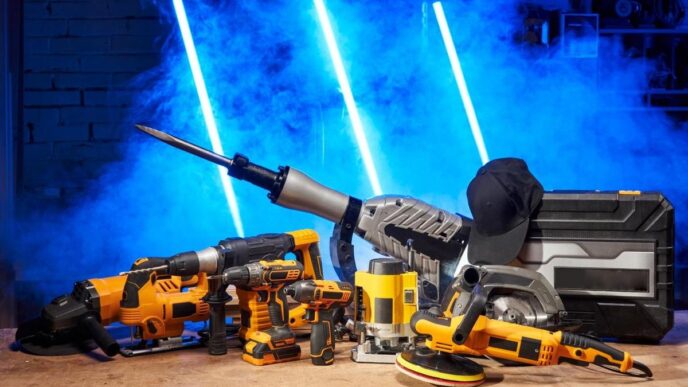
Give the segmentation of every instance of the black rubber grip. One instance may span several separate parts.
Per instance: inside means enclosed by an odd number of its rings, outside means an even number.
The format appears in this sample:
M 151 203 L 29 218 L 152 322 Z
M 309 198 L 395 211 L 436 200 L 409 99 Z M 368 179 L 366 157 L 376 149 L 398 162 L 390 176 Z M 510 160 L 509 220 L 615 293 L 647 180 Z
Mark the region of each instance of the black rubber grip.
M 207 295 L 204 298 L 209 306 L 210 312 L 208 348 L 209 355 L 223 355 L 227 353 L 225 312 L 225 303 L 232 298 L 226 293 L 227 285 L 222 285 L 220 280 L 212 280 L 208 282 L 209 288 Z
M 334 341 L 334 325 L 333 316 L 334 314 L 332 310 L 323 310 L 319 312 L 319 320 L 313 324 L 311 329 L 310 350 L 312 363 L 315 365 L 329 365 L 333 363 L 334 357 L 335 342 Z
M 283 287 L 269 295 L 268 308 L 268 312 L 271 322 L 273 326 L 283 326 L 286 324 L 286 320 L 289 311 L 288 307 L 288 303 L 284 287 Z M 277 302 L 276 298 L 277 299 L 281 300 L 281 305 Z
M 265 260 L 284 259 L 285 254 L 294 249 L 294 242 L 292 236 L 288 234 L 281 234 L 273 233 L 271 234 L 263 234 L 248 238 L 228 238 L 220 241 L 219 245 L 225 249 L 223 270 L 233 267 L 241 266 L 254 261 Z
M 469 306 L 464 315 L 453 336 L 454 343 L 458 345 L 462 345 L 472 331 L 475 324 L 480 315 L 484 312 L 487 299 L 487 297 L 484 292 L 481 285 L 476 284 L 472 290 L 470 302 Z
M 281 191 L 274 187 L 278 180 L 279 174 L 266 168 L 250 162 L 248 158 L 242 154 L 236 153 L 233 159 L 233 164 L 228 167 L 228 173 L 229 175 L 238 179 L 245 180 L 253 184 L 272 192 L 275 191 Z M 277 196 L 280 194 L 277 192 Z
M 200 265 L 199 257 L 195 251 L 189 251 L 177 254 L 169 258 L 168 262 L 168 274 L 178 276 L 195 275 L 199 273 Z
M 111 336 L 94 315 L 88 314 L 81 318 L 80 325 L 88 331 L 90 335 L 96 343 L 103 351 L 107 355 L 112 357 L 118 353 L 120 348 L 119 344 Z
M 225 309 L 224 303 L 215 303 L 210 305 L 210 319 L 209 328 L 208 351 L 209 355 L 223 355 L 227 353 L 226 336 Z
M 609 355 L 613 359 L 620 362 L 624 361 L 624 352 L 609 346 L 596 340 L 586 337 L 567 332 L 563 332 L 562 337 L 561 344 L 569 346 L 581 348 L 583 349 L 592 348 L 598 351 Z

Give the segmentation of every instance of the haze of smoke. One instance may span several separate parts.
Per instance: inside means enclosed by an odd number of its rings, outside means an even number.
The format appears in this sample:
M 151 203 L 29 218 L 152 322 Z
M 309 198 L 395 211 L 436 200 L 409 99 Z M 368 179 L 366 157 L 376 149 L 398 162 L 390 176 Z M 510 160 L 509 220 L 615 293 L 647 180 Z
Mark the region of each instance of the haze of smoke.
M 633 112 L 643 101 L 604 90 L 644 88 L 647 69 L 640 60 L 625 57 L 619 41 L 603 40 L 599 60 L 565 58 L 555 43 L 551 49 L 539 49 L 513 42 L 512 36 L 522 25 L 515 1 L 446 1 L 445 8 L 491 158 L 513 156 L 524 158 L 546 189 L 639 189 L 664 191 L 676 206 L 678 227 L 685 227 L 686 183 L 683 170 L 686 160 L 687 133 L 659 112 Z M 333 188 L 364 199 L 372 196 L 355 143 L 325 43 L 311 1 L 229 2 L 199 1 L 185 4 L 226 152 L 244 152 L 255 162 L 275 169 L 279 165 L 290 165 Z M 23 278 L 46 278 L 48 273 L 67 279 L 109 275 L 127 268 L 136 257 L 147 255 L 164 256 L 209 245 L 235 233 L 215 166 L 134 132 L 133 123 L 142 121 L 209 148 L 209 142 L 180 36 L 175 28 L 166 45 L 163 65 L 136 79 L 150 91 L 142 95 L 132 110 L 132 125 L 123 162 L 112 165 L 84 200 L 65 213 L 32 217 L 30 236 L 20 245 L 23 252 L 36 248 L 43 258 L 41 266 L 21 264 Z M 328 0 L 328 4 L 342 55 L 364 119 L 385 192 L 414 195 L 443 208 L 469 215 L 464 191 L 480 163 L 430 3 L 414 1 L 366 2 Z M 327 241 L 332 225 L 328 222 L 270 204 L 262 190 L 234 180 L 247 235 L 314 227 L 321 235 L 326 276 L 335 277 L 328 262 Z M 372 254 L 363 243 L 358 243 L 360 268 Z M 599 62 L 604 70 L 604 85 L 598 85 L 595 67 Z M 168 23 L 176 23 L 168 9 Z

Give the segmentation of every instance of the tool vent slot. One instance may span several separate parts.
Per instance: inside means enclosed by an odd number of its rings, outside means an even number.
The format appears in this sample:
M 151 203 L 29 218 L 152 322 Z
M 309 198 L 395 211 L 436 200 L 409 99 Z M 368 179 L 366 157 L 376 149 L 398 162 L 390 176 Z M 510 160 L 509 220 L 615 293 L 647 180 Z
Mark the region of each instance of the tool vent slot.
M 453 347 L 451 344 L 448 344 L 440 342 L 436 342 L 435 345 L 437 350 L 447 352 L 451 352 Z
M 179 287 L 177 285 L 174 281 L 166 280 L 162 280 L 164 281 L 160 281 L 156 282 L 156 284 L 159 288 L 161 291 L 166 292 L 178 291 Z
M 363 291 L 362 287 L 356 285 L 355 289 L 355 293 L 354 298 L 355 296 L 354 321 L 363 321 L 364 317 L 365 309 Z
M 120 308 L 120 319 L 122 323 L 129 325 L 129 324 L 133 325 L 137 323 L 142 320 L 142 312 L 138 309 L 124 308 Z
M 553 356 L 554 348 L 553 346 L 543 345 L 540 350 L 540 357 L 538 363 L 538 365 L 543 366 L 547 366 L 552 364 L 552 360 Z

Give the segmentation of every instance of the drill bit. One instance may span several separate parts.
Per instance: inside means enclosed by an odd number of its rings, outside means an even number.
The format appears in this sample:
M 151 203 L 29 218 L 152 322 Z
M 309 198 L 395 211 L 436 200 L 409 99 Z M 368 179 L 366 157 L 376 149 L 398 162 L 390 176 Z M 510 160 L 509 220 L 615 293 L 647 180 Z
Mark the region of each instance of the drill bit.
M 167 270 L 169 266 L 165 265 L 161 265 L 159 266 L 141 269 L 138 269 L 119 273 L 120 276 L 125 275 L 133 274 L 136 273 L 149 272 L 154 271 Z
M 234 161 L 230 158 L 228 158 L 201 147 L 161 131 L 144 125 L 136 124 L 136 128 L 154 137 L 159 140 L 179 149 L 193 154 L 214 163 L 228 168 L 233 165 Z

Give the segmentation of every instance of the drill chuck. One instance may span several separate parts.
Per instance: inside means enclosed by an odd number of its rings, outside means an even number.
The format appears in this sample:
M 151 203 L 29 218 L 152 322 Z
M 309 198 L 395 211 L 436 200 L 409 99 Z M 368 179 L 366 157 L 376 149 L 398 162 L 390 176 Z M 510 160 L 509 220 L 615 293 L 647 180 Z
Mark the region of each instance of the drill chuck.
M 172 257 L 167 260 L 168 268 L 168 275 L 184 276 L 195 275 L 202 272 L 210 274 L 216 273 L 219 263 L 223 256 L 223 252 L 217 247 L 209 247 L 202 250 L 183 252 Z
M 255 264 L 248 264 L 243 266 L 233 267 L 225 270 L 222 274 L 222 283 L 226 285 L 230 285 L 249 287 L 254 285 L 255 280 L 252 280 L 252 277 L 257 277 L 252 275 L 250 267 Z
M 295 289 L 290 286 L 286 286 L 288 287 L 285 287 L 285 294 L 288 296 L 294 297 L 296 293 Z

